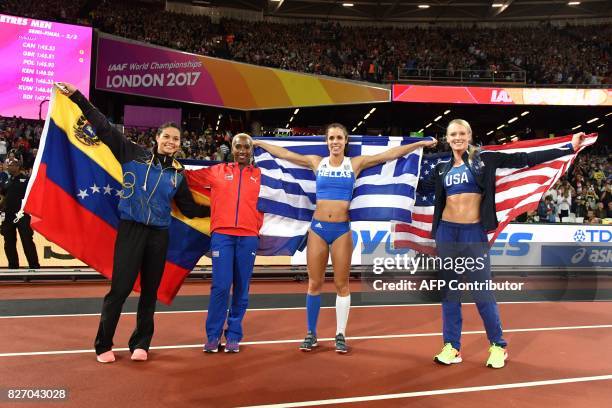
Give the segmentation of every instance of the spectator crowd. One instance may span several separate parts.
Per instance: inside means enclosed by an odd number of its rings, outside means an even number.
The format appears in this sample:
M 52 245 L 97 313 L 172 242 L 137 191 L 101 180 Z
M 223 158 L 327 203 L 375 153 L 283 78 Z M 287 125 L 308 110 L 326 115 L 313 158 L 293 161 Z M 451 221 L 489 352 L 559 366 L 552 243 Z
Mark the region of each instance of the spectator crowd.
M 351 27 L 334 22 L 300 22 L 281 24 L 264 21 L 254 22 L 224 19 L 214 25 L 209 17 L 171 13 L 160 8 L 139 3 L 110 0 L 94 2 L 97 6 L 91 8 L 92 2 L 56 0 L 42 2 L 31 0 L 6 0 L 0 4 L 0 12 L 46 19 L 90 24 L 104 32 L 137 40 L 199 54 L 235 60 L 253 64 L 290 70 L 374 82 L 396 80 L 400 71 L 412 76 L 427 75 L 432 69 L 442 73 L 441 77 L 454 77 L 459 70 L 476 70 L 486 73 L 505 71 L 524 71 L 529 84 L 583 84 L 596 85 L 612 83 L 610 62 L 612 34 L 612 24 L 558 27 L 549 25 L 523 27 L 503 26 L 496 28 L 440 27 L 436 28 L 368 26 Z
M 546 223 L 553 222 L 572 222 L 592 224 L 607 223 L 612 223 L 612 165 L 611 156 L 588 154 L 580 154 L 577 159 L 569 174 L 553 186 L 546 194 L 539 204 L 537 211 L 528 213 L 526 221 Z

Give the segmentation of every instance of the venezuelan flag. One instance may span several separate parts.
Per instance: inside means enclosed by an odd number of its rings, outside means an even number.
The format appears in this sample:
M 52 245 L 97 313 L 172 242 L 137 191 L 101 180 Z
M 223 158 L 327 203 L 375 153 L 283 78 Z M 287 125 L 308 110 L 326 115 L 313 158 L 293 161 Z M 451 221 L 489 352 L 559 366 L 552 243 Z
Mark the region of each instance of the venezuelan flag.
M 39 151 L 24 201 L 24 211 L 32 216 L 32 228 L 108 278 L 112 275 L 114 247 L 119 219 L 117 207 L 120 197 L 122 177 L 122 168 L 107 146 L 97 138 L 93 129 L 83 116 L 78 106 L 54 88 L 46 121 L 41 139 Z M 170 233 L 170 242 L 164 274 L 158 293 L 159 300 L 167 304 L 172 302 L 184 280 L 203 254 L 208 251 L 210 242 L 210 219 L 187 219 L 174 207 Z M 203 189 L 190 186 L 197 202 L 209 205 L 209 193 Z

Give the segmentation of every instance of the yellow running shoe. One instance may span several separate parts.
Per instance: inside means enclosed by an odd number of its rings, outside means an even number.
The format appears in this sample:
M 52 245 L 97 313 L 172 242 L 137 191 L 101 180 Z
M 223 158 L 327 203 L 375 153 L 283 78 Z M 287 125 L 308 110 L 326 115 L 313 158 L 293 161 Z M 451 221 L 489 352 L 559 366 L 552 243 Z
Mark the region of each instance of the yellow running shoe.
M 495 344 L 492 344 L 489 349 L 490 355 L 486 363 L 486 367 L 497 368 L 495 369 L 503 368 L 505 364 L 505 360 L 509 357 L 506 349 Z
M 460 352 L 454 348 L 451 343 L 446 343 L 443 348 L 441 352 L 433 358 L 435 362 L 444 365 L 448 365 L 460 363 L 462 362 L 462 360 Z

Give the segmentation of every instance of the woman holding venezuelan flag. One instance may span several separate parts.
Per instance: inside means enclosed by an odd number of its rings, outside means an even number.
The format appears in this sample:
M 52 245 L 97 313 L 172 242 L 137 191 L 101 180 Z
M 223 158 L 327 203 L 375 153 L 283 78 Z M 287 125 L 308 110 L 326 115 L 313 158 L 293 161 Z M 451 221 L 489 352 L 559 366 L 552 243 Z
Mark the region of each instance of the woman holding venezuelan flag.
M 110 363 L 116 361 L 112 349 L 114 336 L 123 305 L 133 288 L 139 273 L 141 277 L 141 292 L 138 306 L 136 327 L 129 341 L 131 360 L 144 362 L 148 357 L 148 352 L 154 330 L 154 316 L 158 290 L 164 269 L 168 244 L 168 229 L 171 219 L 171 201 L 175 203 L 182 213 L 189 218 L 210 216 L 210 208 L 195 203 L 183 174 L 183 166 L 173 157 L 180 147 L 181 139 L 181 130 L 175 123 L 165 123 L 158 128 L 155 147 L 150 151 L 130 141 L 105 118 L 73 85 L 66 83 L 55 84 L 62 94 L 70 98 L 81 110 L 94 129 L 98 138 L 107 145 L 122 167 L 123 178 L 122 183 L 123 188 L 118 206 L 120 218 L 115 245 L 111 287 L 104 299 L 98 331 L 95 341 L 97 361 L 101 363 Z

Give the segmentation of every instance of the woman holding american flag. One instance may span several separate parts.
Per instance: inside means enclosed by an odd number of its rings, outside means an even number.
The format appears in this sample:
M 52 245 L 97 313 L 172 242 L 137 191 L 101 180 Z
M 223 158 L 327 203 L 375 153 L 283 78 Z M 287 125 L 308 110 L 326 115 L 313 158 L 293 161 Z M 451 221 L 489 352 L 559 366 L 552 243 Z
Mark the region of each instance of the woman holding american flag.
M 490 262 L 488 254 L 488 232 L 496 229 L 498 225 L 495 203 L 496 169 L 501 168 L 518 168 L 529 167 L 575 153 L 583 141 L 584 133 L 574 134 L 571 142 L 561 147 L 529 152 L 504 153 L 500 151 L 482 150 L 472 147 L 472 131 L 469 123 L 461 119 L 454 119 L 447 126 L 446 139 L 453 153 L 448 160 L 439 162 L 427 180 L 421 183 L 420 188 L 435 187 L 435 203 L 431 237 L 435 238 L 438 256 L 444 259 L 472 259 L 472 265 L 479 266 L 460 274 L 451 268 L 442 268 L 441 278 L 447 282 L 442 291 L 443 336 L 444 346 L 440 353 L 434 356 L 434 361 L 445 366 L 462 362 L 460 341 L 462 322 L 460 291 L 451 289 L 452 281 L 487 282 L 491 280 Z M 472 292 L 477 307 L 484 324 L 490 345 L 486 366 L 493 368 L 503 368 L 507 357 L 506 342 L 503 337 L 499 311 L 492 291 L 487 289 Z

